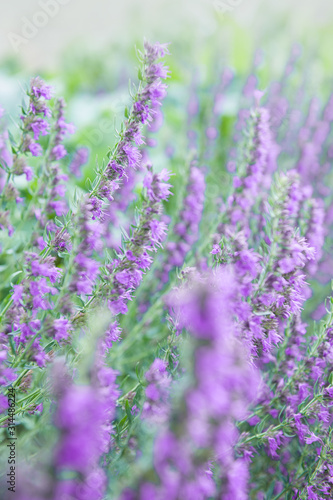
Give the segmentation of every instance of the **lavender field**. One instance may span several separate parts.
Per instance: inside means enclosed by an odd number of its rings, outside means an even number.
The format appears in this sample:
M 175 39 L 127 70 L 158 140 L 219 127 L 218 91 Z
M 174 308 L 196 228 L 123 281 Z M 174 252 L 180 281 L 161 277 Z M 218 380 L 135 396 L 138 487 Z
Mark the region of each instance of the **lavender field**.
M 171 11 L 162 1 L 158 14 L 144 2 L 139 15 L 133 2 L 128 10 L 114 10 L 114 39 L 107 41 L 106 30 L 86 24 L 88 3 L 81 4 L 85 40 L 70 38 L 70 13 L 78 13 L 79 7 L 65 0 L 42 1 L 16 17 L 8 11 L 7 44 L 12 51 L 1 55 L 0 91 L 0 500 L 333 500 L 333 172 L 333 69 L 329 54 L 331 18 L 323 12 L 280 10 L 266 22 L 251 18 L 251 6 L 236 0 L 216 2 L 187 11 L 184 3 L 171 24 Z M 59 31 L 63 21 L 62 49 L 43 55 L 49 33 Z M 97 14 L 100 20 L 113 10 L 101 1 Z M 95 32 L 101 46 L 88 49 Z M 308 33 L 316 35 L 309 44 Z

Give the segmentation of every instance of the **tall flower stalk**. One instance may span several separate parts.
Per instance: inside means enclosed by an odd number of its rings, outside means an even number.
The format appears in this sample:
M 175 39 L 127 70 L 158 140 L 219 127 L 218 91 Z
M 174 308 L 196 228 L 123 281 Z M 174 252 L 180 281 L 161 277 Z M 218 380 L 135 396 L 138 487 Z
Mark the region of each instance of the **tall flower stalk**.
M 186 328 L 190 335 L 188 356 L 194 359 L 194 363 L 187 375 L 188 380 L 185 386 L 185 392 L 171 402 L 170 417 L 162 424 L 155 441 L 153 461 L 155 479 L 152 483 L 139 476 L 135 490 L 127 489 L 123 492 L 122 499 L 144 499 L 149 495 L 154 498 L 189 499 L 195 494 L 197 498 L 247 498 L 248 466 L 245 457 L 235 458 L 233 448 L 237 441 L 237 431 L 233 421 L 246 415 L 248 405 L 255 396 L 260 379 L 257 371 L 249 364 L 246 352 L 234 334 L 234 324 L 232 318 L 232 299 L 237 285 L 234 281 L 232 273 L 228 270 L 192 279 L 188 285 L 174 292 L 169 299 L 169 305 L 174 308 L 179 328 Z M 153 366 L 163 374 L 165 365 L 156 359 L 148 376 L 151 381 Z M 156 400 L 156 389 L 149 384 L 146 394 Z M 162 380 L 160 374 L 156 380 Z

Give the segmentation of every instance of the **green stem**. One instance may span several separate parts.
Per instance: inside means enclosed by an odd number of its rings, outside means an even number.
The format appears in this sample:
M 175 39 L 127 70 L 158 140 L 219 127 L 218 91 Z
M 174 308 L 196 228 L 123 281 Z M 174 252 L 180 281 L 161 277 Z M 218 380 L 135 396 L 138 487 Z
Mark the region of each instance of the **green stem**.
M 146 312 L 138 323 L 132 328 L 130 332 L 125 338 L 117 347 L 116 351 L 117 357 L 122 355 L 138 340 L 137 335 L 142 329 L 144 323 L 148 320 L 152 321 L 159 316 L 161 311 L 160 309 L 163 304 L 163 297 L 162 297 L 154 303 Z
M 134 392 L 142 385 L 139 381 L 134 387 L 125 394 L 118 399 L 117 401 L 118 405 L 120 403 L 127 398 L 129 394 Z
M 11 306 L 13 303 L 13 299 L 11 298 L 7 303 L 6 305 L 0 314 L 0 321 L 3 318 L 7 311 Z
M 281 498 L 284 493 L 291 490 L 291 489 L 296 487 L 297 482 L 304 477 L 307 473 L 307 471 L 305 471 L 299 476 L 298 477 L 293 483 L 293 484 L 288 485 L 287 487 L 271 500 L 277 500 Z
M 7 175 L 6 182 L 5 180 L 5 185 L 3 187 L 2 191 L 0 195 L 0 201 L 2 201 L 4 197 L 5 189 L 9 183 L 12 175 L 12 173 L 10 170 Z
M 14 362 L 12 366 L 15 367 L 20 363 L 25 356 L 26 354 L 29 350 L 33 343 L 39 335 L 41 335 L 40 331 L 38 331 L 32 338 L 25 348 L 21 354 Z
M 32 398 L 32 402 L 33 401 L 38 397 L 42 395 L 42 393 L 41 389 L 36 389 L 35 391 L 28 395 L 20 399 L 17 403 L 19 404 L 28 399 Z
M 241 441 L 242 446 L 243 445 L 253 441 L 257 439 L 259 440 L 266 439 L 273 433 L 278 430 L 284 427 L 286 424 L 286 423 L 290 424 L 289 423 L 288 421 L 285 421 L 277 426 L 271 427 L 264 432 L 257 434 L 254 435 L 249 437 L 243 441 Z
M 15 388 L 21 382 L 22 378 L 24 378 L 30 371 L 30 369 L 26 369 L 22 371 L 19 376 L 19 377 L 10 385 Z
M 43 393 L 42 393 L 40 389 L 38 389 L 31 394 L 23 398 L 17 402 L 17 404 L 21 403 L 24 401 L 31 399 L 27 405 L 23 406 L 19 406 L 14 410 L 13 415 L 17 415 L 31 409 L 31 407 L 35 406 L 37 401 L 39 400 Z M 0 418 L 0 424 L 4 423 L 8 418 L 8 414 L 7 416 Z

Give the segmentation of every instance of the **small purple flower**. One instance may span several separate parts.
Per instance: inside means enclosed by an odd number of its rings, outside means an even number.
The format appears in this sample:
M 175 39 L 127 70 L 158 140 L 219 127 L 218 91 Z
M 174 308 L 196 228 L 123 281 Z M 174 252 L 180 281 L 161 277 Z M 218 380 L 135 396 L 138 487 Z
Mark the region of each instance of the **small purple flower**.
M 81 147 L 76 150 L 76 151 L 72 160 L 69 166 L 69 171 L 77 177 L 81 177 L 81 167 L 87 163 L 89 158 L 89 149 L 85 147 Z
M 59 144 L 52 149 L 52 155 L 55 160 L 59 160 L 66 156 L 67 155 L 67 151 L 66 150 L 62 144 Z
M 53 333 L 55 340 L 59 341 L 63 340 L 67 340 L 69 336 L 71 328 L 70 322 L 66 318 L 62 317 L 59 318 L 54 320 L 53 323 Z
M 67 209 L 68 210 L 66 202 L 63 200 L 53 200 L 55 201 L 50 201 L 48 204 L 48 208 L 49 208 L 55 211 L 56 215 L 59 217 L 67 213 Z
M 37 157 L 42 155 L 43 154 L 43 150 L 41 146 L 39 144 L 32 141 L 31 141 L 28 147 L 32 155 Z
M 152 423 L 156 423 L 160 424 L 166 421 L 170 413 L 169 402 L 169 387 L 171 382 L 171 378 L 167 371 L 167 364 L 163 359 L 156 358 L 150 368 L 145 375 L 146 379 L 149 383 L 145 390 L 146 400 L 143 406 L 142 418 Z
M 170 189 L 171 185 L 165 182 L 169 180 L 171 174 L 164 168 L 159 174 L 153 174 L 152 172 L 148 172 L 145 177 L 143 183 L 144 186 L 147 190 L 147 194 L 148 198 L 152 201 L 159 201 L 167 199 L 170 194 Z
M 50 278 L 51 283 L 55 283 L 58 279 L 61 271 L 60 269 L 54 266 L 54 259 L 49 257 L 46 261 L 41 261 L 37 258 L 33 257 L 30 264 L 31 266 L 31 272 L 33 276 L 42 276 Z
M 305 442 L 308 444 L 312 444 L 312 443 L 317 441 L 321 441 L 321 438 L 317 437 L 314 433 L 311 432 L 309 436 L 305 437 Z
M 44 136 L 48 134 L 50 127 L 49 123 L 47 121 L 40 118 L 37 118 L 32 122 L 30 126 L 31 128 L 34 133 L 34 140 L 38 140 L 41 133 Z
M 44 81 L 40 78 L 36 77 L 31 80 L 30 84 L 31 90 L 36 99 L 38 99 L 41 97 L 46 98 L 44 99 L 49 100 L 51 99 L 53 94 L 53 90 L 51 86 L 47 86 Z
M 0 134 L 0 160 L 5 163 L 8 167 L 11 167 L 13 163 L 13 157 L 11 153 L 8 148 L 7 144 L 9 136 L 7 131 L 4 131 L 4 132 Z
M 23 170 L 24 175 L 25 173 L 26 179 L 27 181 L 31 181 L 32 180 L 34 175 L 33 172 L 32 168 L 28 166 L 25 166 Z
M 12 296 L 12 297 L 14 304 L 19 304 L 21 301 L 23 293 L 23 286 L 21 285 L 15 285 L 13 286 L 14 292 Z

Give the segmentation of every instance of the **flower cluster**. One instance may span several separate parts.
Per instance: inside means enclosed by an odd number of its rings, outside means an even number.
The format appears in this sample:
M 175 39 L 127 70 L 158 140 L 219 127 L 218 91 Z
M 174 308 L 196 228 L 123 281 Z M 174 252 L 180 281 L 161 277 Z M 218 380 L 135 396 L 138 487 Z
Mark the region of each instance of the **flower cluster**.
M 141 83 L 133 102 L 132 108 L 124 124 L 123 130 L 120 135 L 120 138 L 114 149 L 110 154 L 110 159 L 98 182 L 90 194 L 90 197 L 95 207 L 95 217 L 100 218 L 102 214 L 101 208 L 103 199 L 113 201 L 113 194 L 118 188 L 122 178 L 127 176 L 127 171 L 138 167 L 141 160 L 141 154 L 138 148 L 144 141 L 141 130 L 142 126 L 150 122 L 155 109 L 159 107 L 166 94 L 166 85 L 161 81 L 168 76 L 167 68 L 162 65 L 164 64 L 156 61 L 168 53 L 167 46 L 158 44 L 152 45 L 146 41 L 144 53 L 141 55 L 142 59 L 143 68 L 141 72 Z
M 148 383 L 145 392 L 146 400 L 143 406 L 142 413 L 142 418 L 147 420 L 156 424 L 160 424 L 166 421 L 168 417 L 168 408 L 169 410 L 168 402 L 170 381 L 170 377 L 167 371 L 167 362 L 161 359 L 156 358 L 147 372 L 146 372 L 145 377 Z
M 255 398 L 260 380 L 259 373 L 248 363 L 248 355 L 233 333 L 234 328 L 231 303 L 237 287 L 231 269 L 214 274 L 192 277 L 188 285 L 173 293 L 168 300 L 169 307 L 173 308 L 181 326 L 191 333 L 191 356 L 194 360 L 192 376 L 193 380 L 173 409 L 173 413 L 160 430 L 154 446 L 154 467 L 158 480 L 158 485 L 141 481 L 135 493 L 127 490 L 121 498 L 146 498 L 148 491 L 152 498 L 160 499 L 168 497 L 175 499 L 191 499 L 195 493 L 197 499 L 213 498 L 246 498 L 248 475 L 248 464 L 244 457 L 235 458 L 233 450 L 238 434 L 234 421 L 245 417 L 248 404 Z M 166 365 L 160 359 L 156 359 L 146 376 L 150 383 L 146 389 L 146 402 L 143 408 L 143 413 L 146 417 L 147 407 L 154 415 L 160 416 L 162 395 L 162 410 L 168 411 L 167 401 L 163 401 L 163 386 L 168 379 L 164 376 Z M 213 464 L 220 470 L 223 480 L 217 489 L 212 476 Z
M 196 162 L 192 162 L 189 174 L 189 180 L 186 191 L 187 195 L 183 202 L 183 207 L 180 213 L 179 221 L 175 226 L 173 231 L 179 241 L 169 241 L 166 246 L 168 254 L 168 260 L 163 266 L 163 274 L 159 277 L 163 282 L 167 282 L 169 277 L 169 272 L 175 267 L 182 267 L 187 253 L 191 250 L 199 235 L 199 226 L 202 215 L 204 200 L 205 183 L 204 176 L 201 170 L 197 167 Z
M 110 309 L 116 314 L 121 313 L 123 314 L 127 312 L 127 301 L 131 299 L 132 291 L 136 289 L 142 280 L 143 274 L 150 266 L 152 262 L 151 252 L 156 251 L 161 245 L 166 233 L 166 224 L 158 219 L 162 207 L 161 202 L 168 199 L 171 185 L 167 182 L 170 177 L 170 173 L 164 170 L 157 174 L 148 171 L 143 183 L 146 190 L 146 199 L 142 211 L 142 216 L 137 226 L 134 230 L 132 236 L 129 240 L 124 255 L 119 259 L 115 259 L 112 264 L 105 266 L 110 274 L 105 276 L 107 287 L 108 304 Z
M 66 156 L 67 152 L 62 143 L 66 135 L 74 133 L 75 129 L 73 125 L 66 123 L 65 118 L 64 111 L 65 107 L 65 103 L 63 99 L 58 99 L 56 105 L 57 119 L 55 125 L 55 133 L 54 144 L 51 151 L 51 158 L 55 160 L 59 160 Z
M 253 210 L 256 205 L 258 206 L 260 200 L 264 200 L 271 181 L 272 174 L 276 168 L 276 160 L 278 152 L 278 148 L 273 140 L 269 124 L 270 115 L 267 109 L 262 107 L 256 107 L 251 114 L 251 125 L 250 134 L 251 140 L 246 150 L 245 161 L 238 175 L 233 178 L 234 192 L 228 199 L 228 205 L 223 216 L 223 221 L 219 226 L 219 233 L 222 234 L 228 228 L 237 228 L 245 232 L 246 237 L 250 237 L 251 232 L 249 224 L 251 219 L 251 214 L 255 218 Z
M 27 112 L 21 116 L 23 133 L 23 143 L 22 150 L 25 152 L 29 152 L 34 156 L 41 156 L 43 152 L 41 145 L 37 142 L 41 135 L 48 135 L 50 128 L 48 121 L 44 119 L 51 117 L 51 112 L 46 103 L 46 101 L 51 99 L 52 95 L 52 91 L 51 87 L 46 85 L 39 77 L 31 79 L 29 96 L 30 98 Z

